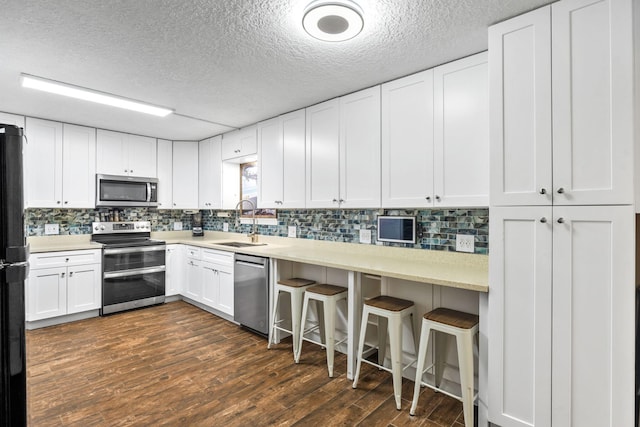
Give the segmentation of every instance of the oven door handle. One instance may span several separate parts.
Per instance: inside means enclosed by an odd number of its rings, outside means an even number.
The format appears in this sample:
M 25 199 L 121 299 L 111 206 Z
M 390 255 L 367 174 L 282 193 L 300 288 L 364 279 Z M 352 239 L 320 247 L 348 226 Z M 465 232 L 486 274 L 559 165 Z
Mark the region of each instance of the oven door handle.
M 103 276 L 105 280 L 106 279 L 126 277 L 130 276 L 156 273 L 165 272 L 166 269 L 165 266 L 160 266 L 158 267 L 132 269 L 123 271 L 113 272 L 105 272 Z
M 167 245 L 155 245 L 151 246 L 136 247 L 120 248 L 104 248 L 104 255 L 112 255 L 132 253 L 152 252 L 161 251 L 165 251 Z

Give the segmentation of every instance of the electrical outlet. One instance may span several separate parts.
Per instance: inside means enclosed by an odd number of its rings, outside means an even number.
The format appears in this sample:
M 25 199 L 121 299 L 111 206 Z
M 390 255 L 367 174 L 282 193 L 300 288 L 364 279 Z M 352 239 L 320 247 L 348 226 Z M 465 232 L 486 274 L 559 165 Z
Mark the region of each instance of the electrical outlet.
M 360 229 L 359 232 L 359 242 L 363 244 L 371 244 L 371 230 L 365 229 Z
M 223 230 L 224 232 L 228 232 L 229 230 L 229 223 L 225 222 L 224 224 L 223 222 Z
M 227 218 L 231 216 L 230 215 L 229 212 L 217 212 L 217 217 L 223 217 Z
M 295 226 L 288 226 L 288 237 L 292 238 L 296 238 L 297 236 L 297 227 Z
M 175 223 L 174 221 L 173 227 L 174 231 L 179 231 L 183 230 L 183 225 L 181 221 L 176 221 Z
M 59 224 L 45 224 L 45 228 L 44 231 L 45 235 L 58 235 L 59 233 Z
M 456 251 L 463 252 L 474 253 L 474 240 L 475 240 L 473 235 L 468 235 L 456 234 Z

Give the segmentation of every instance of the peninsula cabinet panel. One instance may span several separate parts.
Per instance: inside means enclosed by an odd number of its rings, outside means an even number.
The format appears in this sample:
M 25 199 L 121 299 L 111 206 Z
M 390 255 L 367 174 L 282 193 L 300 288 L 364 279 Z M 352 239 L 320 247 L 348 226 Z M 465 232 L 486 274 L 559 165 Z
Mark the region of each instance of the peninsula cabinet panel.
M 492 208 L 490 219 L 491 238 L 489 309 L 488 368 L 489 406 L 489 421 L 501 426 L 549 426 L 551 422 L 551 382 L 552 262 L 552 207 L 532 207 L 527 209 L 517 208 Z
M 633 231 L 635 222 L 633 206 L 599 206 L 595 207 L 554 207 L 553 236 L 553 338 L 552 425 L 557 426 L 615 427 L 634 425 L 634 401 L 635 273 L 634 261 L 635 237 Z
M 433 70 L 429 70 L 383 84 L 381 88 L 381 109 L 382 113 L 381 134 L 382 175 L 381 186 L 382 207 L 388 208 L 399 207 L 426 207 L 432 205 L 433 173 L 433 144 L 434 122 L 433 99 Z

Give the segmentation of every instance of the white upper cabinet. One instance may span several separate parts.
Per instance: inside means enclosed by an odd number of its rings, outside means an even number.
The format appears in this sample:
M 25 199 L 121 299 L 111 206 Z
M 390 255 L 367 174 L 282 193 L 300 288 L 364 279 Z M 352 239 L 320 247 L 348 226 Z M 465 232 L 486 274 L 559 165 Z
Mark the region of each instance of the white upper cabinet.
M 485 52 L 443 65 L 434 69 L 434 193 L 434 206 L 489 206 L 489 107 L 488 84 L 488 58 Z
M 380 194 L 380 85 L 339 98 L 340 100 L 340 206 L 344 208 L 379 208 L 381 203 Z
M 633 87 L 632 13 L 630 1 L 566 0 L 490 27 L 489 44 L 491 59 L 490 81 L 492 94 L 491 109 L 491 204 L 496 205 L 584 205 L 633 203 L 633 91 L 628 88 Z
M 199 180 L 198 155 L 199 145 L 197 141 L 173 141 L 173 200 L 172 207 L 175 209 L 198 209 L 198 194 L 199 190 L 198 181 Z
M 259 183 L 258 208 L 305 208 L 305 110 L 299 110 L 258 124 L 258 159 Z
M 221 148 L 222 136 L 217 136 L 199 142 L 198 170 L 199 176 L 198 182 L 199 194 L 198 198 L 200 209 L 219 209 L 222 205 L 222 165 Z
M 94 128 L 90 128 L 31 118 L 26 119 L 26 131 L 27 139 L 25 160 L 27 207 L 70 208 L 95 208 L 95 162 L 96 132 Z
M 376 86 L 359 92 L 313 106 L 306 109 L 306 177 L 306 208 L 330 208 L 334 207 L 353 208 L 376 208 L 380 206 L 379 184 L 380 180 L 380 135 L 379 131 L 380 105 L 380 87 Z
M 339 143 L 340 124 L 339 99 L 334 99 L 306 108 L 306 184 L 307 188 L 306 195 L 306 208 L 315 208 L 338 207 L 340 198 L 339 191 L 339 174 L 340 170 L 339 159 L 340 152 Z
M 222 159 L 226 160 L 248 156 L 255 155 L 257 151 L 257 129 L 255 125 L 254 125 L 227 133 L 222 136 Z
M 433 100 L 433 70 L 428 70 L 387 83 L 382 85 L 382 123 L 381 127 L 382 159 L 382 207 L 388 208 L 397 207 L 418 207 L 433 206 L 433 145 L 434 123 Z
M 157 142 L 157 168 L 158 188 L 157 192 L 158 200 L 158 209 L 171 209 L 173 204 L 173 193 L 172 189 L 173 183 L 173 154 L 172 150 L 173 145 L 172 141 L 159 139 Z
M 97 135 L 97 172 L 102 174 L 123 175 L 146 177 L 157 177 L 156 163 L 157 149 L 156 139 L 142 136 L 104 130 L 99 129 Z

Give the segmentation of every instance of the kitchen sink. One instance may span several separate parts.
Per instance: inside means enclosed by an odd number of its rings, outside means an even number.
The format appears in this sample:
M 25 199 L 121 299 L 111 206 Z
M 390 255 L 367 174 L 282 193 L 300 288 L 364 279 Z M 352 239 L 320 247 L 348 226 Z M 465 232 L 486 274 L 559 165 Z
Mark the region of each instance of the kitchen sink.
M 212 244 L 218 245 L 234 247 L 239 248 L 257 246 L 262 246 L 267 244 L 265 243 L 253 243 L 241 242 L 231 241 L 233 242 L 228 242 L 214 243 Z

